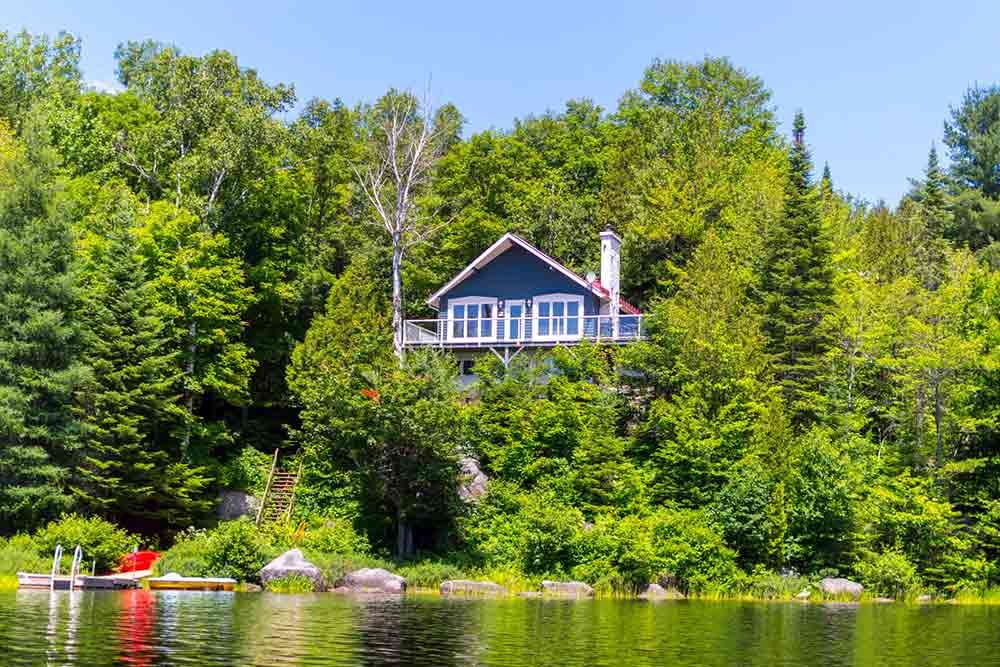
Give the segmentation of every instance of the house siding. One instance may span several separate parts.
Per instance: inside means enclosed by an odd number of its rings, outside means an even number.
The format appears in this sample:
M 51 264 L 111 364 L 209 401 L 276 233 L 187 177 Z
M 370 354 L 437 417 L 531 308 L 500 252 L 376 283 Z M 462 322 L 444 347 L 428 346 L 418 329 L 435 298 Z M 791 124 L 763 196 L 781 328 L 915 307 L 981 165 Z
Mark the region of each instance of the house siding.
M 493 260 L 481 270 L 470 276 L 441 297 L 439 318 L 448 318 L 450 299 L 473 296 L 494 297 L 505 301 L 535 298 L 546 294 L 561 293 L 583 296 L 584 315 L 590 316 L 599 314 L 600 300 L 591 290 L 583 287 L 522 248 L 515 245 Z

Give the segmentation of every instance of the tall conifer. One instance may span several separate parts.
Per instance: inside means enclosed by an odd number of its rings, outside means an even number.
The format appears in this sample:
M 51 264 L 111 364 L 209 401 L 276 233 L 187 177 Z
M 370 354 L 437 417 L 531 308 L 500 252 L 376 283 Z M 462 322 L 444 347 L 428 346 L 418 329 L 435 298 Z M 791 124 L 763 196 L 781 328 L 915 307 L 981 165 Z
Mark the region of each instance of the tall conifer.
M 820 384 L 821 364 L 829 342 L 818 326 L 832 301 L 831 249 L 822 226 L 817 193 L 811 182 L 811 158 L 805 142 L 805 119 L 800 111 L 794 119 L 794 132 L 784 199 L 784 210 L 770 240 L 771 257 L 763 279 L 765 315 L 764 330 L 768 340 L 768 349 L 774 361 L 776 376 L 781 385 L 794 423 L 800 427 L 816 419 L 821 406 Z
M 52 157 L 44 132 L 29 123 L 20 142 L 0 122 L 0 532 L 26 531 L 70 508 L 71 498 L 66 486 L 84 426 L 74 412 L 71 398 L 88 373 L 80 360 L 81 328 L 74 316 L 78 295 L 73 279 L 72 238 L 69 222 L 56 205 Z
M 163 320 L 154 312 L 155 302 L 144 268 L 128 207 L 115 204 L 109 215 L 100 215 L 102 228 L 84 237 L 82 281 L 85 297 L 84 317 L 89 330 L 86 361 L 93 370 L 93 378 L 77 397 L 89 426 L 74 491 L 85 507 L 133 530 L 148 533 L 191 525 L 191 518 L 209 506 L 202 494 L 208 482 L 201 468 L 191 467 L 180 461 L 179 439 L 187 415 L 180 402 L 181 376 Z

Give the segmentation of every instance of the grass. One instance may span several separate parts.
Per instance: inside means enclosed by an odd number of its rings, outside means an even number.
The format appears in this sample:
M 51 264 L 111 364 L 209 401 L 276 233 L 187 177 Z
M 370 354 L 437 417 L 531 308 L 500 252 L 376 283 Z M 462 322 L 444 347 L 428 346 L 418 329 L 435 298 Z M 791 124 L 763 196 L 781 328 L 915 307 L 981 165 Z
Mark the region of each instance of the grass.
M 309 593 L 314 592 L 314 582 L 309 578 L 299 575 L 290 575 L 290 576 L 268 582 L 266 589 L 270 593 L 296 594 Z
M 16 575 L 0 575 L 0 591 L 10 591 L 18 589 L 18 581 Z

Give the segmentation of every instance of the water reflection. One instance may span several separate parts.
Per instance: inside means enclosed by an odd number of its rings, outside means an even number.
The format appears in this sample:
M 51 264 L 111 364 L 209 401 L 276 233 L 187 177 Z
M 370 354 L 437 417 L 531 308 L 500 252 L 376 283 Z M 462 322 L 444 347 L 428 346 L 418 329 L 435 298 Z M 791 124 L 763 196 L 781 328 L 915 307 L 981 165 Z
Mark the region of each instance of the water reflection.
M 0 665 L 15 667 L 47 665 L 68 667 L 209 665 L 327 667 L 346 665 L 389 666 L 670 665 L 990 665 L 1000 663 L 1000 609 L 992 607 L 927 607 L 896 605 L 837 606 L 788 604 L 672 602 L 654 604 L 632 601 L 467 600 L 428 598 L 352 598 L 325 594 L 291 595 L 138 591 L 118 592 L 34 592 L 0 593 Z

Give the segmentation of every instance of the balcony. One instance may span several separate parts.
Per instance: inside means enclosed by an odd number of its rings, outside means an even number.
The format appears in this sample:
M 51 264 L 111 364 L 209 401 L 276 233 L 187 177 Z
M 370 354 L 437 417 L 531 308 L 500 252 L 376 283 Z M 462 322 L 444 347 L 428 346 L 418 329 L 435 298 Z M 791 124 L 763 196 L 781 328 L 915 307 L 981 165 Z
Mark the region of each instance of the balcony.
M 405 320 L 403 331 L 403 343 L 405 347 L 437 346 L 445 348 L 548 347 L 578 344 L 583 341 L 617 344 L 635 342 L 644 338 L 643 315 L 622 315 L 615 318 L 609 315 L 521 318 L 440 319 Z

